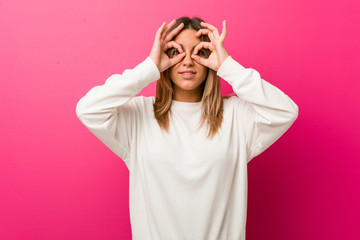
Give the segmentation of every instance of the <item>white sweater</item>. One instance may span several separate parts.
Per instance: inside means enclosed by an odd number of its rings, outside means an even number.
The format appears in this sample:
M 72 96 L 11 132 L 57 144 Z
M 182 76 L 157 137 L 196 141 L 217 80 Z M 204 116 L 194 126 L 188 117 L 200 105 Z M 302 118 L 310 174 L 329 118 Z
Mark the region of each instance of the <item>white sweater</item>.
M 156 81 L 160 78 L 160 72 L 149 56 L 133 69 L 126 69 L 122 74 L 112 74 L 103 85 L 93 87 L 77 104 L 76 113 L 81 122 L 100 140 L 124 161 L 129 171 L 129 194 L 130 216 L 133 240 L 245 240 L 247 204 L 247 163 L 271 145 L 289 128 L 298 116 L 298 106 L 279 89 L 262 79 L 256 70 L 243 67 L 229 55 L 218 70 L 217 75 L 229 83 L 237 95 L 224 100 L 224 116 L 222 125 L 217 134 L 211 139 L 206 138 L 207 130 L 205 126 L 196 132 L 201 116 L 201 102 L 188 102 L 172 101 L 169 130 L 168 134 L 160 128 L 154 116 L 153 109 L 154 97 L 134 96 L 151 82 Z

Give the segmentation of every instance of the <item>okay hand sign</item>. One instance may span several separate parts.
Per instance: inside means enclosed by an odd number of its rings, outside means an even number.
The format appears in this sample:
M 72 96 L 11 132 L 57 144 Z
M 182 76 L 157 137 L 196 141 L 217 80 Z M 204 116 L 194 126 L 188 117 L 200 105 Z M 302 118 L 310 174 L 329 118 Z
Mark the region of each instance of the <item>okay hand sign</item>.
M 200 37 L 202 35 L 208 35 L 211 42 L 201 42 L 196 46 L 192 55 L 191 56 L 195 61 L 215 71 L 217 71 L 223 62 L 229 55 L 225 49 L 223 44 L 226 36 L 226 19 L 223 22 L 223 28 L 220 36 L 217 28 L 205 22 L 201 22 L 201 25 L 206 29 L 200 29 L 196 34 L 197 37 Z M 204 58 L 197 55 L 198 51 L 203 48 L 208 49 L 212 52 L 208 58 Z
M 185 55 L 180 45 L 174 41 L 170 41 L 175 35 L 179 33 L 184 26 L 184 24 L 182 23 L 170 32 L 170 29 L 175 25 L 176 21 L 175 19 L 170 22 L 167 26 L 165 21 L 158 30 L 157 30 L 153 45 L 151 52 L 149 56 L 154 62 L 158 68 L 160 72 L 164 71 L 168 68 L 180 62 Z M 172 48 L 177 49 L 180 53 L 179 55 L 173 58 L 169 58 L 165 51 Z

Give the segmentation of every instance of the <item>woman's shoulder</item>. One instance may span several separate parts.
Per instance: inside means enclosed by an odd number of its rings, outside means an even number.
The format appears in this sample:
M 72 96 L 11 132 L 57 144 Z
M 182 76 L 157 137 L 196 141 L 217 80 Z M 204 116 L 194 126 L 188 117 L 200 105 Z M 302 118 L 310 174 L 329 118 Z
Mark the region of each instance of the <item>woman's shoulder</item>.
M 133 104 L 140 108 L 144 109 L 145 108 L 152 108 L 153 104 L 155 100 L 155 97 L 153 96 L 147 96 L 139 95 L 141 96 L 136 96 L 134 97 L 130 100 L 132 103 Z
M 241 98 L 240 98 L 236 95 L 232 95 L 230 96 L 224 96 L 223 100 L 224 106 L 224 108 L 230 108 L 234 110 L 239 110 L 239 109 L 243 111 L 250 107 L 251 105 L 250 103 L 246 101 Z
M 235 94 L 228 94 L 223 96 L 223 100 L 224 104 L 230 105 L 231 104 L 237 104 L 245 102 Z
M 138 101 L 151 102 L 156 98 L 153 96 L 146 96 L 141 95 L 133 97 L 134 100 L 140 102 Z

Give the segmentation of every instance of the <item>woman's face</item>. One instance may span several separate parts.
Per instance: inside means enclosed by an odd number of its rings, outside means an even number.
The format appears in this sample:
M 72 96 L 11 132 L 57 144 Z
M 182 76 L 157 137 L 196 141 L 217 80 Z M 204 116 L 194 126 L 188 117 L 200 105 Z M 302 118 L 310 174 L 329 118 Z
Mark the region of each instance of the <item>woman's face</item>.
M 187 91 L 196 92 L 201 91 L 201 83 L 203 83 L 207 75 L 208 68 L 196 62 L 191 56 L 196 45 L 197 45 L 201 42 L 200 38 L 196 37 L 195 35 L 197 31 L 193 29 L 184 29 L 175 37 L 174 41 L 180 45 L 183 49 L 186 54 L 180 62 L 169 68 L 169 75 L 174 84 L 173 83 L 174 92 L 181 91 Z M 180 53 L 178 50 L 173 48 L 171 51 L 171 56 L 175 56 Z M 199 50 L 197 54 L 202 57 L 205 56 L 203 50 Z M 182 73 L 187 71 L 193 72 L 191 74 Z

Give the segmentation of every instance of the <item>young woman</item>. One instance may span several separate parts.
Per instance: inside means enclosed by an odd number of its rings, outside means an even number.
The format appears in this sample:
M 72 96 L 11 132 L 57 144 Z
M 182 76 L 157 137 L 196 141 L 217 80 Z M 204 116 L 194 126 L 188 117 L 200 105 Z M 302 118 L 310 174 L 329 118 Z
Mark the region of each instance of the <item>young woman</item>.
M 133 240 L 245 240 L 245 234 L 247 203 L 247 163 L 270 146 L 291 126 L 298 116 L 298 106 L 280 90 L 261 78 L 256 70 L 242 66 L 229 55 L 223 45 L 226 34 L 226 22 L 224 21 L 221 35 L 215 27 L 198 18 L 183 17 L 166 24 L 165 21 L 157 31 L 150 55 L 133 69 L 127 69 L 121 74 L 112 74 L 103 85 L 93 87 L 77 104 L 76 113 L 81 122 L 99 139 L 124 161 L 129 171 L 129 190 L 130 216 Z M 229 82 L 237 96 L 227 97 L 221 96 L 219 77 Z M 156 97 L 134 96 L 150 83 L 157 81 Z

